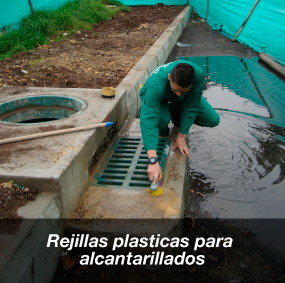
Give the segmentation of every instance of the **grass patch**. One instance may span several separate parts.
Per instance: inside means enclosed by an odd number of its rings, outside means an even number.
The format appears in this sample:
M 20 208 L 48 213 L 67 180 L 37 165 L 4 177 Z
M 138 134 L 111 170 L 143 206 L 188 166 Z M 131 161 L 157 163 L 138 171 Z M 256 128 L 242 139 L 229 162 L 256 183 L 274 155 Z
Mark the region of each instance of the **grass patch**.
M 47 44 L 52 40 L 58 41 L 63 38 L 62 33 L 65 32 L 72 34 L 72 30 L 78 30 L 91 29 L 93 24 L 100 21 L 104 21 L 109 19 L 118 12 L 123 11 L 128 11 L 127 7 L 123 6 L 121 2 L 114 0 L 103 0 L 99 1 L 89 0 L 76 0 L 67 3 L 57 10 L 46 10 L 38 11 L 22 19 L 17 30 L 13 30 L 9 32 L 5 32 L 0 38 L 0 59 L 8 58 L 16 53 L 30 50 L 40 45 Z M 114 9 L 110 9 L 105 6 L 108 5 L 115 5 L 119 8 Z
M 103 0 L 103 3 L 107 5 L 114 5 L 118 7 L 119 11 L 125 11 L 130 12 L 130 8 L 126 6 L 123 5 L 120 1 L 114 0 Z

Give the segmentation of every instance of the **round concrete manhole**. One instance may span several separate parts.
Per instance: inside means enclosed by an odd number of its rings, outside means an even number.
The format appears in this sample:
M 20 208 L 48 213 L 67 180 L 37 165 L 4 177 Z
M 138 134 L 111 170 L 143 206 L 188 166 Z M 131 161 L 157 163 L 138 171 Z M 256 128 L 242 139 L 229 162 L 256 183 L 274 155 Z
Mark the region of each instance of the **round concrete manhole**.
M 77 98 L 71 97 L 56 96 L 46 95 L 40 95 L 42 96 L 25 97 L 11 100 L 0 104 L 0 122 L 4 123 L 19 124 L 23 125 L 32 124 L 44 123 L 53 121 L 58 120 L 79 114 L 87 108 L 87 104 L 82 100 Z

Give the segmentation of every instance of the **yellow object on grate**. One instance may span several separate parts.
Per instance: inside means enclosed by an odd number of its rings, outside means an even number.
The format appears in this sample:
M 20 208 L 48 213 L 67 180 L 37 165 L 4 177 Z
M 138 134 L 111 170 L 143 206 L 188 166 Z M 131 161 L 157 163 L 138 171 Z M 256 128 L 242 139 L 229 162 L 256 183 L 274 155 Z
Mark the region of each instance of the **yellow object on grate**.
M 151 188 L 149 188 L 146 190 L 152 195 L 157 196 L 161 196 L 163 193 L 164 192 L 162 187 L 158 187 L 157 190 L 153 191 L 149 189 Z

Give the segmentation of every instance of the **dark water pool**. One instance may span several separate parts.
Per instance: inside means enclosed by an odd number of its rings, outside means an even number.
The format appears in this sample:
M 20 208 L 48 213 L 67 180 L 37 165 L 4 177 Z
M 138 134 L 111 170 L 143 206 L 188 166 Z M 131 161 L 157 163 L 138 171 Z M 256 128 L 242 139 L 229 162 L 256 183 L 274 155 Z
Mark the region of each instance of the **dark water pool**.
M 221 118 L 220 126 L 212 129 L 195 126 L 191 127 L 189 139 L 190 143 L 190 185 L 193 190 L 197 190 L 205 195 L 200 204 L 201 208 L 220 218 L 285 218 L 285 86 L 284 82 L 261 66 L 258 62 L 258 57 L 249 59 L 233 56 L 214 56 L 212 57 L 188 57 L 182 58 L 193 62 L 202 67 L 206 80 L 205 88 L 203 95 L 218 112 Z

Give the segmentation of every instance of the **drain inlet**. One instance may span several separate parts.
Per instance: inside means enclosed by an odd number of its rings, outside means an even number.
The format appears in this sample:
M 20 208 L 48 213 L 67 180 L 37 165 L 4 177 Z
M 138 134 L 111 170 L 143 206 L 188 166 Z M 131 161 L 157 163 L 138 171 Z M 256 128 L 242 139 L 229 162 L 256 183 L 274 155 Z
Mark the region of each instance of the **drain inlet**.
M 94 186 L 100 186 L 105 187 L 133 189 L 135 188 L 142 189 L 150 186 L 150 182 L 147 173 L 148 164 L 149 164 L 147 153 L 145 152 L 142 139 L 137 137 L 123 137 L 116 140 L 110 148 L 97 173 L 94 177 Z M 163 173 L 164 172 L 168 155 L 170 150 L 170 141 L 166 138 L 160 138 L 159 140 L 157 153 Z

